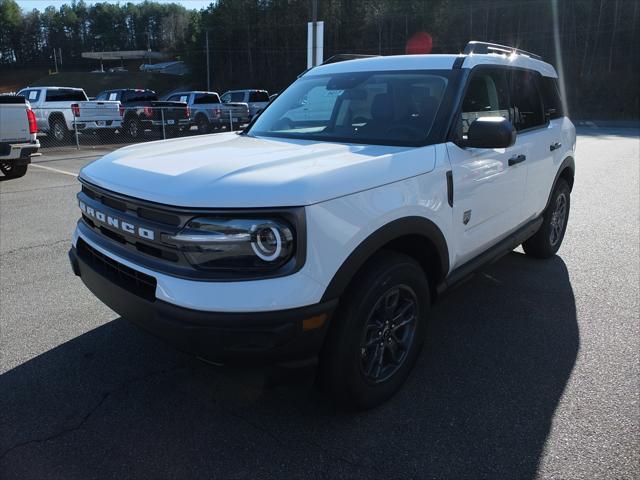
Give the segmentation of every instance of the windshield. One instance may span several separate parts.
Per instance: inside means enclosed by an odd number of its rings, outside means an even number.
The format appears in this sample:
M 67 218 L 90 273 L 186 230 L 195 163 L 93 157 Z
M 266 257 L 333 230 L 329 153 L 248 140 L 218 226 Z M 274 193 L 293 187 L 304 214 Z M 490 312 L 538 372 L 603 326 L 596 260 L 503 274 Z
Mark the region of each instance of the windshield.
M 448 83 L 448 71 L 395 71 L 391 72 L 361 72 L 327 75 L 305 76 L 299 79 L 282 93 L 256 121 L 249 130 L 250 135 L 362 143 L 397 145 L 423 144 L 427 139 Z

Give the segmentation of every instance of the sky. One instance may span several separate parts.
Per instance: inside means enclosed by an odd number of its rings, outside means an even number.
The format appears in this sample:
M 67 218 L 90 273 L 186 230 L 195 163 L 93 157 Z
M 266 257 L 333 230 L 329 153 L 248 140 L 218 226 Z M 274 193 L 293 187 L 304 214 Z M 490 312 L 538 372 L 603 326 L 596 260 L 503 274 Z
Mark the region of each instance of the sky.
M 46 7 L 51 5 L 58 8 L 65 3 L 70 4 L 72 0 L 16 0 L 17 3 L 23 11 L 29 11 L 36 9 L 43 11 Z M 159 3 L 177 3 L 182 5 L 188 9 L 197 9 L 206 8 L 213 0 L 153 0 Z M 122 0 L 120 1 L 113 1 L 108 3 L 140 3 L 144 0 Z M 100 3 L 97 0 L 85 0 L 86 4 Z

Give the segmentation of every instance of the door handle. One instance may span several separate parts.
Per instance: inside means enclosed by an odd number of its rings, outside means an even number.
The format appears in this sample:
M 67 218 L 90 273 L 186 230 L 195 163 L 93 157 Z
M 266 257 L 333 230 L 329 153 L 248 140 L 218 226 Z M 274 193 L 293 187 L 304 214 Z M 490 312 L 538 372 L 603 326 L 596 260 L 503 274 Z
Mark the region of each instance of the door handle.
M 526 159 L 526 155 L 519 155 L 509 158 L 508 163 L 509 166 L 511 166 L 524 162 Z
M 560 148 L 562 145 L 561 143 L 557 142 L 556 142 L 551 145 L 550 146 L 550 151 L 553 151 Z

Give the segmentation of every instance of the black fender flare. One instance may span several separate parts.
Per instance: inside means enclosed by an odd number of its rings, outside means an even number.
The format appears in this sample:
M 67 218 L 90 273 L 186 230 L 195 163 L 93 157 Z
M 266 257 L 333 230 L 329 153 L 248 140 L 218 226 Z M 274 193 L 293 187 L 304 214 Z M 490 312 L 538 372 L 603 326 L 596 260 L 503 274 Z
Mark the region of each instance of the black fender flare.
M 446 276 L 449 270 L 449 256 L 448 249 L 444 235 L 435 223 L 425 217 L 412 216 L 397 219 L 383 226 L 371 234 L 353 250 L 334 275 L 326 289 L 322 298 L 322 302 L 338 298 L 346 289 L 359 270 L 373 254 L 392 241 L 407 236 L 417 236 L 422 237 L 433 245 L 436 250 L 440 265 L 440 278 L 431 279 L 437 284 Z
M 571 172 L 572 178 L 575 174 L 575 159 L 571 156 L 567 156 L 560 165 L 556 173 L 551 189 L 549 193 L 547 202 L 545 206 L 545 211 L 550 203 L 558 181 L 564 171 L 568 168 Z M 573 184 L 569 184 L 570 187 L 572 190 Z

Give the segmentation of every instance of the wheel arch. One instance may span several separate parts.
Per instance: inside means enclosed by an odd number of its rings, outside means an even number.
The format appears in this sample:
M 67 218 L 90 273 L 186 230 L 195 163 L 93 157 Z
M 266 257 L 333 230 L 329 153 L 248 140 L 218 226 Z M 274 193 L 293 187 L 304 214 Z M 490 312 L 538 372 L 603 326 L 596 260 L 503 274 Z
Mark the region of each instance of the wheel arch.
M 131 110 L 127 112 L 126 111 L 123 120 L 123 124 L 129 122 L 133 120 L 139 121 L 139 117 L 137 113 L 135 111 L 131 111 Z
M 567 182 L 571 191 L 573 187 L 574 183 L 575 167 L 575 159 L 571 156 L 567 156 L 563 161 L 558 169 L 552 186 L 549 193 L 547 203 L 545 207 L 548 206 L 551 201 L 551 198 L 556 187 L 558 180 L 561 178 Z
M 65 118 L 63 113 L 58 111 L 49 114 L 49 115 L 47 120 L 50 127 L 54 121 L 59 120 L 63 122 L 65 126 L 66 127 L 67 127 L 66 118 Z
M 412 216 L 398 219 L 387 224 L 372 233 L 353 250 L 334 275 L 323 295 L 322 302 L 340 297 L 370 258 L 380 251 L 387 249 L 406 254 L 417 260 L 425 271 L 429 282 L 433 300 L 436 294 L 436 285 L 447 275 L 449 268 L 449 254 L 445 238 L 439 227 L 431 220 L 421 217 Z

